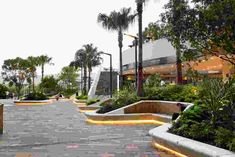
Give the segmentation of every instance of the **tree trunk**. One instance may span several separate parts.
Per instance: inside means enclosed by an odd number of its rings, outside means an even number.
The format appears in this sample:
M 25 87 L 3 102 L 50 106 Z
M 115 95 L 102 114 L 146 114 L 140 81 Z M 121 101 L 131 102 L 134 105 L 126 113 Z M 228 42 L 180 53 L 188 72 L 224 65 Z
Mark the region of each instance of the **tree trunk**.
M 83 69 L 83 66 L 81 64 L 81 83 L 80 90 L 82 94 L 83 92 L 83 71 L 82 73 Z
M 143 58 L 142 59 L 143 54 L 142 43 L 143 45 L 142 41 L 143 37 L 142 32 L 142 18 L 143 6 L 143 2 L 137 2 L 138 19 L 139 31 L 138 30 L 139 38 L 139 42 L 138 46 L 139 50 L 139 55 L 138 72 L 138 81 L 137 85 L 138 85 L 137 91 L 137 95 L 139 96 L 143 96 L 143 68 L 142 64 Z
M 122 88 L 123 84 L 123 76 L 122 61 L 122 50 L 123 44 L 122 43 L 123 39 L 123 35 L 121 29 L 120 29 L 118 33 L 118 37 L 119 49 L 119 57 L 120 61 L 119 59 L 120 65 L 120 70 L 119 83 L 119 87 Z
M 44 77 L 44 65 L 43 63 L 41 68 L 43 68 L 41 70 L 42 74 L 41 81 L 41 83 Z
M 34 83 L 35 75 L 33 73 L 32 78 L 32 82 L 33 94 L 35 91 L 35 84 Z
M 83 91 L 84 93 L 82 94 L 87 94 L 87 68 L 88 67 L 84 66 L 84 82 Z
M 176 80 L 177 84 L 182 84 L 183 83 L 182 80 L 182 67 L 181 54 L 179 48 L 177 48 L 176 53 L 176 64 L 177 78 Z
M 88 92 L 90 90 L 91 84 L 91 75 L 90 77 L 91 74 L 91 70 L 92 72 L 91 68 L 88 68 Z

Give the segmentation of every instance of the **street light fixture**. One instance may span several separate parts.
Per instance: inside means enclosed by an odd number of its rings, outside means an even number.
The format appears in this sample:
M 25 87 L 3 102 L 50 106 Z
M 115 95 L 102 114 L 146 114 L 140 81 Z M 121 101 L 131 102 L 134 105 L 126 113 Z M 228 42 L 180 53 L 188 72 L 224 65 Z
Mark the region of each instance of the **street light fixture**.
M 108 55 L 110 58 L 110 98 L 112 98 L 112 83 L 113 85 L 112 80 L 112 55 L 108 53 L 102 52 L 100 54 Z
M 134 41 L 133 45 L 135 46 L 135 86 L 137 90 L 137 52 L 138 38 L 137 36 L 132 35 L 124 33 L 124 35 L 128 36 L 135 39 L 134 40 Z

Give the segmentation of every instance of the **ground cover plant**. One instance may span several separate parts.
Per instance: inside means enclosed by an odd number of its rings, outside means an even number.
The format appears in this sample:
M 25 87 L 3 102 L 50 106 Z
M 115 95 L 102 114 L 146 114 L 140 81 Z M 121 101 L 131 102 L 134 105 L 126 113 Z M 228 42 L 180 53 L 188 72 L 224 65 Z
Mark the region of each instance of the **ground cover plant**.
M 100 99 L 96 98 L 92 98 L 94 99 L 88 99 L 86 104 L 89 105 L 91 105 L 95 103 L 100 101 Z
M 88 99 L 88 96 L 87 95 L 80 95 L 75 97 L 77 98 L 75 99 L 86 99 L 84 100 Z
M 180 119 L 176 122 L 173 123 L 173 127 L 169 129 L 169 132 L 182 136 L 217 146 L 226 149 L 230 150 L 235 152 L 235 80 L 230 79 L 228 82 L 224 82 L 220 79 L 207 79 L 201 83 L 201 87 L 199 91 L 199 97 L 201 98 L 200 102 L 195 104 L 191 109 L 182 113 Z

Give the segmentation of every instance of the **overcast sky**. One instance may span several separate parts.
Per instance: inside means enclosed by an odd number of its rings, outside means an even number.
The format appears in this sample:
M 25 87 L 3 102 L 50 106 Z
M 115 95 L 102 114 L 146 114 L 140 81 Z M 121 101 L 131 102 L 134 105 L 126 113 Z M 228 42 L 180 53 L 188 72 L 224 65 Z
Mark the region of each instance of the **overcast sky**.
M 55 0 L 0 0 L 0 65 L 2 66 L 4 60 L 20 56 L 20 57 L 25 58 L 31 55 L 36 56 L 46 54 L 53 59 L 54 66 L 46 66 L 45 71 L 46 74 L 54 74 L 59 73 L 62 67 L 68 65 L 73 60 L 75 52 L 85 44 L 92 43 L 100 50 L 113 55 L 113 66 L 117 69 L 119 65 L 118 58 L 118 48 L 117 33 L 107 31 L 97 24 L 97 15 L 100 13 L 109 13 L 114 10 L 118 11 L 123 7 L 131 7 L 133 12 L 136 8 L 135 0 Z M 143 23 L 143 28 L 149 24 L 147 23 L 159 20 L 159 15 L 163 10 L 163 6 L 168 0 L 151 0 L 144 6 Z M 136 23 L 132 25 L 126 33 L 133 34 L 137 34 L 137 18 Z M 127 49 L 129 44 L 131 44 L 132 39 L 124 36 L 123 49 Z M 108 67 L 109 63 L 109 59 L 104 56 L 104 61 L 103 66 Z

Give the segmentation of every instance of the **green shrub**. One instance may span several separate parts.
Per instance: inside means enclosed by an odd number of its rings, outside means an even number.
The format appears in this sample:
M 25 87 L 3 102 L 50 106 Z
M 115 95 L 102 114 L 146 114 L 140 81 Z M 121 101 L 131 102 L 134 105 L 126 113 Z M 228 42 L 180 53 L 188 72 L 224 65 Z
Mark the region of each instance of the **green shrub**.
M 198 87 L 196 87 L 192 85 L 166 85 L 168 86 L 158 87 L 145 87 L 145 95 L 148 99 L 153 100 L 159 100 L 172 101 L 189 102 L 193 102 L 199 99 L 198 94 Z
M 228 145 L 229 150 L 233 151 L 234 153 L 235 151 L 235 137 L 234 139 L 233 137 L 232 142 L 231 141 Z
M 137 92 L 131 91 L 128 89 L 124 89 L 122 90 L 121 90 L 117 93 L 114 95 L 113 100 L 113 105 L 117 106 L 119 108 L 130 104 L 135 102 L 139 100 L 136 93 Z
M 201 83 L 197 97 L 202 99 L 200 100 L 196 100 L 194 106 L 188 110 L 182 113 L 178 121 L 173 123 L 172 128 L 169 129 L 169 132 L 182 136 L 190 138 L 230 150 L 235 152 L 235 125 L 234 121 L 235 105 L 235 81 L 231 80 L 224 82 L 219 79 L 208 79 Z M 183 89 L 182 95 L 187 95 L 187 92 L 189 92 L 191 87 L 188 87 Z M 195 99 L 195 97 L 191 97 L 189 94 L 189 98 Z
M 216 146 L 231 150 L 231 151 L 235 151 L 235 131 L 233 131 L 220 127 L 215 131 L 215 142 Z
M 113 97 L 112 101 L 105 105 L 100 105 L 102 106 L 98 112 L 96 113 L 105 113 L 110 111 L 111 110 L 117 109 L 125 106 L 131 104 L 140 100 L 137 96 L 136 92 L 135 92 L 132 90 L 128 88 L 124 88 L 118 92 L 115 93 Z
M 92 99 L 89 99 L 86 104 L 89 105 L 93 104 L 100 101 L 100 99 L 96 98 Z
M 5 99 L 6 97 L 6 93 L 8 89 L 4 84 L 0 84 L 0 99 Z
M 29 93 L 29 94 L 25 96 L 24 100 L 47 100 L 48 98 L 46 95 L 40 92 L 35 92 L 33 93 Z
M 199 91 L 199 87 L 198 87 L 191 85 L 184 85 L 183 88 L 182 92 L 180 94 L 180 101 L 185 102 L 194 102 L 199 100 L 198 91 Z
M 117 106 L 116 106 L 111 103 L 106 105 L 105 105 L 100 108 L 97 112 L 98 113 L 106 113 L 111 111 L 117 109 Z
M 145 83 L 144 82 L 144 86 L 149 87 L 160 87 L 161 82 L 161 78 L 159 74 L 155 73 L 157 74 L 153 74 L 149 76 L 148 77 Z
M 80 95 L 75 97 L 77 98 L 75 99 L 88 99 L 88 96 L 86 95 Z
M 234 107 L 235 97 L 235 80 L 230 80 L 226 82 L 223 82 L 222 79 L 206 79 L 201 83 L 201 87 L 199 93 L 200 98 L 201 98 L 203 103 L 207 105 L 206 106 L 210 112 L 210 119 L 212 124 L 216 126 L 219 121 L 222 122 L 229 121 L 233 115 L 235 111 Z

